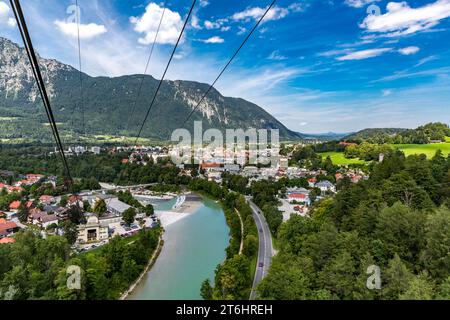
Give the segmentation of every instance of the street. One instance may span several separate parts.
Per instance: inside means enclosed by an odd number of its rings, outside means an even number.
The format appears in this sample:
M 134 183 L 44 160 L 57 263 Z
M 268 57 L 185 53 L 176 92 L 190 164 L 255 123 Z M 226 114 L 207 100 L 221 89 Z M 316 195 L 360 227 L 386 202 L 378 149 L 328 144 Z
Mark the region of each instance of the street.
M 270 266 L 273 255 L 272 239 L 270 231 L 264 216 L 261 211 L 248 197 L 247 200 L 253 212 L 253 216 L 258 230 L 259 238 L 259 243 L 258 258 L 256 266 L 256 270 L 250 296 L 250 300 L 253 300 L 257 298 L 256 287 L 267 274 Z M 262 267 L 260 267 L 260 262 L 264 263 Z

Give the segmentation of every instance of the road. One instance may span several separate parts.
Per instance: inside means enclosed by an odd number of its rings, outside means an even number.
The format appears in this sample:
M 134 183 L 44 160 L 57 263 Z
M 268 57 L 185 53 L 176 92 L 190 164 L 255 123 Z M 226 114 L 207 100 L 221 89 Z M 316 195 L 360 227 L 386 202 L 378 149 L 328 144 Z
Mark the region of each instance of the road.
M 259 237 L 259 241 L 258 258 L 256 266 L 256 270 L 250 296 L 250 300 L 253 300 L 257 298 L 256 287 L 267 274 L 271 263 L 271 260 L 274 254 L 272 243 L 272 239 L 270 231 L 267 223 L 263 215 L 261 210 L 252 202 L 250 198 L 246 198 L 253 212 L 253 216 L 258 230 Z M 262 267 L 259 266 L 261 262 L 264 263 Z

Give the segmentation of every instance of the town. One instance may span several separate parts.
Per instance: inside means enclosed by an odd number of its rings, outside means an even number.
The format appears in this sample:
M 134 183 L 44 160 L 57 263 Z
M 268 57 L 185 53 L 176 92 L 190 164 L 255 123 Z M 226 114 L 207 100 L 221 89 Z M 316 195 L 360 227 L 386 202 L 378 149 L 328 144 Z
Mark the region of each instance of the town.
M 33 173 L 23 175 L 4 170 L 0 172 L 2 182 L 0 186 L 1 194 L 11 200 L 0 214 L 0 245 L 14 242 L 14 234 L 23 229 L 32 228 L 39 230 L 44 237 L 48 235 L 63 235 L 67 232 L 73 232 L 74 249 L 79 252 L 95 248 L 105 244 L 114 236 L 126 237 L 136 234 L 139 230 L 154 227 L 160 222 L 150 203 L 150 199 L 177 198 L 177 202 L 173 209 L 180 208 L 185 192 L 153 192 L 147 188 L 156 184 L 126 186 L 118 186 L 100 182 L 98 189 L 84 190 L 76 194 L 57 192 L 59 180 L 56 176 Z M 313 203 L 326 197 L 332 197 L 337 191 L 337 184 L 345 178 L 352 183 L 356 183 L 362 179 L 367 179 L 368 175 L 360 169 L 342 167 L 330 177 L 324 169 L 310 170 L 297 164 L 290 165 L 293 152 L 283 156 L 279 156 L 275 165 L 263 167 L 226 163 L 219 157 L 210 154 L 223 154 L 225 150 L 205 151 L 205 157 L 201 159 L 199 166 L 178 165 L 179 176 L 191 178 L 197 177 L 223 185 L 225 176 L 239 176 L 245 179 L 248 188 L 253 182 L 264 180 L 271 181 L 289 180 L 293 184 L 278 194 L 279 205 L 278 210 L 283 214 L 283 221 L 287 221 L 292 215 L 308 216 L 308 211 Z M 129 147 L 121 146 L 108 148 L 75 146 L 64 151 L 67 156 L 76 157 L 84 154 L 101 155 L 125 154 L 129 156 L 121 159 L 121 164 L 145 166 L 162 160 L 170 162 L 171 153 L 177 152 L 174 147 L 158 146 L 147 147 L 143 146 Z M 78 215 L 76 231 L 67 227 L 67 222 L 74 216 Z M 306 146 L 301 144 L 289 146 L 292 150 Z

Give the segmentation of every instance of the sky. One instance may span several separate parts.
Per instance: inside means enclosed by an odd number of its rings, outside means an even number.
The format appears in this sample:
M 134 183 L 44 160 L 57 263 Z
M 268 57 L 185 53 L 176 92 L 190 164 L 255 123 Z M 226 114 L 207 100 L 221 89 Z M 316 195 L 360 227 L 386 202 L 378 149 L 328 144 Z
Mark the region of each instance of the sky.
M 226 96 L 241 97 L 261 106 L 292 130 L 306 133 L 351 132 L 366 128 L 385 127 L 399 127 L 412 128 L 431 121 L 450 122 L 450 0 L 430 0 L 397 2 L 378 0 L 279 0 L 215 87 Z M 148 72 L 158 80 L 162 74 L 192 2 L 187 0 L 161 2 L 134 0 L 79 0 L 82 70 L 92 76 L 118 76 L 130 74 L 142 74 L 163 12 L 164 16 Z M 197 0 L 193 14 L 166 78 L 172 80 L 188 80 L 211 83 L 260 17 L 271 0 Z M 36 50 L 44 57 L 53 58 L 78 68 L 78 55 L 75 0 L 22 0 L 22 6 Z M 22 44 L 8 1 L 0 0 L 0 35 Z

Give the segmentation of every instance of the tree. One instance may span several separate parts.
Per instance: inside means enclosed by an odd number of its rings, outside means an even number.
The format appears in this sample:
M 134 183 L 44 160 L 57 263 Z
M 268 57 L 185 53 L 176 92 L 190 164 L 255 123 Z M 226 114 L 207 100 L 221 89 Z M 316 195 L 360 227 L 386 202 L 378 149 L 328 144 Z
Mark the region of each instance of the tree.
M 62 196 L 59 204 L 61 207 L 65 207 L 67 205 L 68 201 L 68 197 L 69 196 L 65 195 L 63 196 Z
M 90 205 L 89 201 L 85 200 L 84 202 L 83 200 L 83 208 L 85 212 L 91 212 L 92 209 Z
M 433 298 L 434 292 L 432 284 L 428 281 L 428 277 L 425 272 L 420 274 L 420 275 L 412 277 L 408 284 L 408 287 L 405 293 L 401 294 L 399 298 L 401 300 L 430 300 Z
M 147 217 L 153 216 L 154 214 L 154 208 L 152 204 L 147 204 L 149 205 L 145 206 L 144 211 Z
M 27 222 L 28 217 L 29 213 L 29 211 L 24 202 L 22 201 L 18 209 L 18 215 L 19 221 L 23 223 Z
M 382 290 L 382 297 L 389 300 L 394 299 L 398 299 L 401 294 L 405 292 L 408 287 L 408 284 L 411 279 L 413 275 L 404 263 L 400 258 L 398 254 L 395 254 L 393 258 L 388 262 L 388 267 L 382 276 L 383 281 Z
M 78 235 L 78 228 L 76 224 L 69 220 L 65 220 L 67 221 L 63 221 L 60 223 L 60 227 L 62 227 L 62 229 L 64 236 L 67 240 L 68 243 L 72 245 L 73 244 L 76 242 Z
M 129 208 L 123 212 L 122 217 L 123 221 L 129 225 L 133 223 L 135 219 L 136 215 L 136 211 L 133 207 Z
M 204 300 L 212 300 L 213 296 L 213 288 L 211 287 L 209 279 L 205 279 L 207 280 L 204 280 L 201 286 L 201 295 Z
M 107 211 L 107 207 L 106 203 L 104 199 L 99 199 L 94 205 L 93 211 L 100 217 L 104 215 Z
M 255 236 L 250 234 L 246 236 L 244 242 L 244 246 L 243 253 L 248 257 L 252 257 L 258 250 L 258 238 Z
M 443 207 L 430 214 L 427 218 L 425 229 L 426 229 L 426 242 L 425 249 L 422 254 L 421 258 L 431 275 L 436 278 L 442 280 L 450 276 L 450 258 L 449 254 L 450 250 L 450 239 L 448 236 L 450 233 L 450 209 Z

